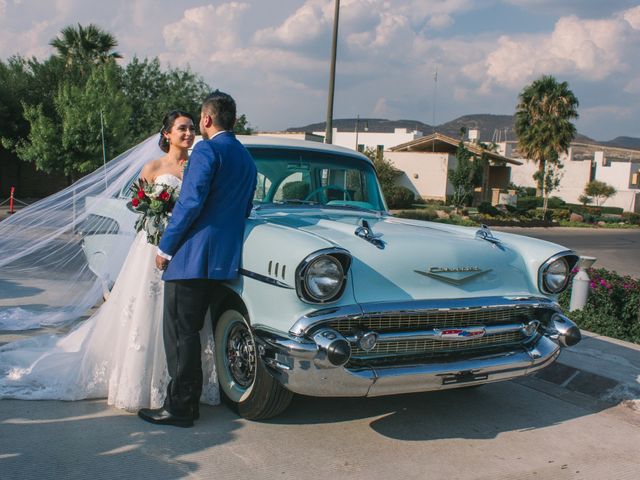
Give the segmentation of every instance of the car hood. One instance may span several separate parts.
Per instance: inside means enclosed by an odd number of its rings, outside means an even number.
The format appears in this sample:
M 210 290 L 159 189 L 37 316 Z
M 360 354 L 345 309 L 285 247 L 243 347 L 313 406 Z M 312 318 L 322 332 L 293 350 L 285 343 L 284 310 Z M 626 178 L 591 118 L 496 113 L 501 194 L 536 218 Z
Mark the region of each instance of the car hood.
M 495 243 L 475 237 L 476 228 L 455 227 L 436 223 L 405 220 L 387 216 L 329 213 L 300 212 L 266 217 L 267 223 L 292 228 L 323 240 L 327 247 L 334 246 L 348 250 L 353 258 L 350 274 L 355 300 L 360 303 L 369 302 L 488 296 L 539 294 L 535 280 L 537 272 L 530 271 L 533 264 L 537 270 L 538 262 L 526 260 L 512 242 Z M 367 224 L 375 240 L 371 241 L 356 235 L 356 228 Z M 540 241 L 534 241 L 548 245 L 540 250 L 543 256 L 550 252 L 557 252 L 560 247 Z

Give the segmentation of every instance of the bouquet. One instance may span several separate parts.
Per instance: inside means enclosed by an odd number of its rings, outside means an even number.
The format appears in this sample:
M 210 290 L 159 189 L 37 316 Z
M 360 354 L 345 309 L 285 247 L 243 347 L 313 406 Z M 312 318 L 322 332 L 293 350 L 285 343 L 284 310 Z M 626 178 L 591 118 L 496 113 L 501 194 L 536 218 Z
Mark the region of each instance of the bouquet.
M 158 245 L 161 237 L 168 223 L 169 218 L 174 207 L 179 193 L 177 188 L 161 184 L 152 184 L 141 178 L 140 178 L 130 187 L 133 195 L 131 201 L 132 210 L 140 214 L 135 224 L 135 228 L 137 232 L 144 230 L 147 235 L 147 241 L 153 245 Z

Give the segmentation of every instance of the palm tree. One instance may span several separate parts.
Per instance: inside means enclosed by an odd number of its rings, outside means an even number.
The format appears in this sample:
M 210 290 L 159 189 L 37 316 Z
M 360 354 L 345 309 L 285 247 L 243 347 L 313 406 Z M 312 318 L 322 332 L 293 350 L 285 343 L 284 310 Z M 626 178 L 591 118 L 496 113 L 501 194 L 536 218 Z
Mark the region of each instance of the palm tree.
M 67 66 L 78 64 L 82 69 L 82 65 L 106 63 L 107 61 L 117 59 L 122 57 L 119 53 L 113 50 L 117 46 L 117 42 L 114 36 L 94 24 L 90 24 L 85 28 L 79 23 L 77 27 L 71 26 L 67 26 L 60 32 L 59 36 L 52 40 L 49 44 L 57 50 L 58 56 L 64 60 Z
M 570 145 L 576 134 L 576 129 L 571 120 L 578 118 L 577 110 L 579 102 L 569 87 L 567 82 L 558 83 L 554 77 L 545 75 L 536 80 L 530 85 L 525 87 L 520 94 L 515 116 L 515 128 L 518 139 L 518 148 L 523 156 L 537 163 L 538 171 L 535 177 L 538 181 L 538 196 L 543 195 L 546 166 L 547 162 L 555 164 L 559 162 L 559 154 L 568 152 Z

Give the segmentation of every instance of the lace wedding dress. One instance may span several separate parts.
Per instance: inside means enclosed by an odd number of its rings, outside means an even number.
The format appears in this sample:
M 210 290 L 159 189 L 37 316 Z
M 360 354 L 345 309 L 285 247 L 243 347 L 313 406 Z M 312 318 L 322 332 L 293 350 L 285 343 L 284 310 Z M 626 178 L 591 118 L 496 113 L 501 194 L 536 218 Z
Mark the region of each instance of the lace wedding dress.
M 137 235 L 108 299 L 92 316 L 66 335 L 44 335 L 0 346 L 0 398 L 75 400 L 93 398 L 107 398 L 108 404 L 130 411 L 144 407 L 159 408 L 163 403 L 169 378 L 167 371 L 162 335 L 163 289 L 161 274 L 155 267 L 156 247 L 147 243 L 144 230 Z M 219 403 L 219 393 L 215 368 L 215 356 L 211 322 L 206 322 L 201 334 L 203 371 L 204 376 L 202 402 L 214 405 Z M 155 183 L 179 188 L 182 181 L 173 175 L 165 174 L 156 178 Z

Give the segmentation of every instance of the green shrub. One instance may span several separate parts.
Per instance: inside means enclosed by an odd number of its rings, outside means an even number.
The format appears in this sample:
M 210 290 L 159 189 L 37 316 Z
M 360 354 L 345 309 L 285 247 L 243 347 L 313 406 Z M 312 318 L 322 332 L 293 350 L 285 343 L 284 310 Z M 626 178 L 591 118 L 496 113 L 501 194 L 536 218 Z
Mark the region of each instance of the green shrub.
M 428 208 L 424 208 L 413 210 L 403 210 L 395 214 L 395 216 L 403 218 L 419 220 L 429 221 L 437 219 L 438 217 L 435 209 L 431 207 L 426 207 Z
M 283 186 L 282 195 L 284 200 L 299 199 L 305 199 L 309 193 L 309 183 L 302 181 L 295 181 L 286 184 Z
M 500 213 L 498 209 L 493 206 L 488 202 L 482 202 L 482 203 L 478 205 L 477 209 L 480 214 L 484 214 L 492 216 L 496 216 L 500 215 Z
M 604 214 L 623 214 L 623 209 L 619 207 L 592 206 L 587 206 L 575 204 L 566 204 L 566 207 L 570 209 L 571 211 L 582 215 L 586 213 L 597 216 Z
M 549 210 L 552 219 L 560 221 L 561 220 L 569 220 L 571 215 L 571 210 L 563 208 L 555 208 L 557 209 L 553 209 Z
M 631 342 L 640 343 L 640 281 L 627 276 L 622 276 L 604 269 L 589 269 L 588 274 L 591 280 L 588 301 L 584 308 L 570 313 L 571 319 L 577 323 L 579 327 L 596 333 Z M 565 309 L 569 308 L 571 285 L 560 297 L 560 303 Z
M 640 214 L 631 212 L 624 212 L 620 215 L 622 215 L 622 220 L 628 223 L 633 224 L 640 225 Z
M 535 208 L 539 208 L 543 207 L 544 197 L 529 196 L 522 197 L 518 197 L 517 202 L 517 208 L 520 210 L 530 210 Z M 549 199 L 547 207 L 549 209 L 565 208 L 566 202 L 560 198 L 552 195 Z
M 389 209 L 397 209 L 410 208 L 415 201 L 415 196 L 412 190 L 402 186 L 398 186 L 394 185 L 386 188 L 383 192 Z

